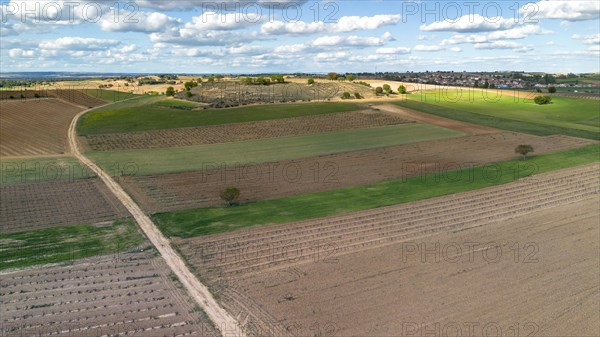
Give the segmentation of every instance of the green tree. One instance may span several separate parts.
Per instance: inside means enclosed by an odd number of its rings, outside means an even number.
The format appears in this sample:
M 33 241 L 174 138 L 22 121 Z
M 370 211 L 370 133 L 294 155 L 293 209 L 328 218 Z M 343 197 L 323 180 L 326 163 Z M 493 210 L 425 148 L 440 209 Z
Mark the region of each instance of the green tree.
M 315 80 L 313 78 L 309 78 L 307 81 L 308 84 L 311 85 L 315 83 Z
M 361 94 L 357 92 L 355 93 L 354 94 L 355 98 L 357 99 L 361 99 L 363 98 Z
M 173 96 L 175 95 L 175 91 L 174 87 L 171 86 L 167 88 L 165 94 L 168 96 Z
M 220 195 L 221 199 L 225 201 L 227 204 L 227 206 L 231 206 L 235 204 L 238 200 L 240 195 L 240 190 L 237 188 L 232 187 L 230 188 L 226 188 Z
M 357 78 L 352 74 L 346 74 L 346 79 L 351 82 L 355 80 Z
M 406 94 L 407 92 L 407 90 L 405 86 L 404 85 L 400 85 L 398 88 L 398 92 L 401 94 Z
M 534 152 L 534 148 L 530 145 L 518 145 L 515 149 L 515 153 L 517 153 L 521 155 L 523 160 L 525 160 L 528 153 L 533 152 Z
M 215 77 L 213 76 L 209 76 L 207 80 L 208 83 L 214 83 L 215 81 Z
M 534 98 L 534 102 L 539 105 L 542 105 L 551 103 L 552 99 L 550 96 L 537 96 Z
M 382 87 L 376 87 L 375 91 L 376 95 L 381 95 L 384 91 Z
M 344 92 L 342 95 L 342 99 L 349 99 L 351 98 L 351 94 L 348 92 Z
M 194 95 L 190 92 L 192 91 L 186 91 L 185 95 L 186 95 L 187 98 L 189 98 L 193 96 Z
M 548 92 L 551 93 L 556 93 L 557 90 L 555 86 L 549 86 L 548 88 Z
M 331 72 L 327 74 L 327 79 L 332 80 L 336 80 L 340 77 L 339 76 L 338 74 L 334 72 Z
M 387 93 L 389 94 L 392 93 L 391 86 L 388 84 L 384 84 L 383 86 L 383 90 Z

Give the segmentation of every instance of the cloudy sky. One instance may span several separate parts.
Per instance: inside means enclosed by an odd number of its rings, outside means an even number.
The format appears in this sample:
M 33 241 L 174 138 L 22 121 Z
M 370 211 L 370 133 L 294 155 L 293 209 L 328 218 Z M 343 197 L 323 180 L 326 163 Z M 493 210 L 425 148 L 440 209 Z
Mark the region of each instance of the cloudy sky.
M 2 5 L 0 68 L 2 72 L 23 71 L 171 72 L 207 73 L 419 71 L 429 70 L 480 71 L 513 70 L 559 72 L 600 72 L 600 1 L 447 1 L 399 1 L 347 0 L 329 1 L 255 0 L 215 2 L 200 0 L 114 2 L 106 0 L 91 1 L 3 0 Z

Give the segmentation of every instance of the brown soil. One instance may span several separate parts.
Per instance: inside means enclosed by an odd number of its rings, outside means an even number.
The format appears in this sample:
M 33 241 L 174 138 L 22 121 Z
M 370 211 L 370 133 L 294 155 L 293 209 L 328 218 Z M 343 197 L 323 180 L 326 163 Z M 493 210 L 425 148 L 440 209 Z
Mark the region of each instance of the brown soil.
M 393 105 L 380 105 L 376 108 L 392 113 L 395 113 L 402 117 L 407 119 L 436 125 L 455 130 L 475 134 L 497 133 L 502 131 L 500 130 L 489 127 L 478 125 L 460 121 L 448 119 L 425 113 Z
M 509 184 L 465 193 L 335 217 L 284 225 L 262 227 L 214 236 L 177 240 L 182 252 L 219 294 L 227 308 L 262 333 L 276 331 L 281 335 L 308 335 L 315 327 L 335 336 L 421 336 L 427 331 L 453 329 L 452 323 L 458 324 L 464 336 L 485 336 L 497 325 L 505 333 L 518 324 L 520 335 L 553 336 L 595 336 L 599 334 L 599 261 L 600 224 L 598 163 L 544 174 Z M 465 334 L 471 321 L 476 323 L 473 334 Z
M 396 115 L 369 110 L 364 111 L 337 113 L 324 115 L 232 124 L 201 127 L 182 128 L 141 132 L 137 132 L 114 134 L 92 135 L 86 136 L 87 146 L 94 151 L 103 151 L 136 149 L 159 148 L 233 142 L 278 137 L 320 133 L 408 123 L 409 121 Z
M 100 180 L 96 179 L 84 179 L 62 182 L 16 185 L 0 185 L 0 192 L 0 233 L 23 231 L 58 226 L 62 226 L 78 224 L 91 224 L 114 220 L 128 215 L 125 209 L 107 190 L 105 186 Z
M 227 187 L 236 186 L 241 190 L 241 199 L 245 201 L 269 199 L 372 183 L 435 172 L 442 173 L 447 169 L 465 168 L 478 165 L 515 158 L 514 148 L 520 144 L 531 144 L 535 149 L 535 154 L 545 153 L 573 148 L 593 143 L 593 141 L 563 136 L 541 137 L 515 133 L 506 132 L 494 134 L 488 134 L 417 143 L 381 148 L 284 161 L 273 164 L 260 164 L 226 168 L 216 168 L 214 163 L 207 163 L 206 171 L 140 176 L 128 176 L 119 178 L 124 187 L 145 209 L 151 213 L 221 205 L 220 192 Z
M 8 91 L 0 91 L 0 100 L 8 100 L 8 102 L 16 102 L 23 101 L 22 96 L 26 99 L 27 103 L 31 102 L 33 98 L 57 98 L 72 104 L 85 108 L 89 108 L 96 107 L 107 104 L 108 102 L 88 95 L 81 91 L 73 89 L 55 89 L 51 90 L 24 90 L 20 91 L 16 90 Z M 34 97 L 37 93 L 38 97 Z M 13 99 L 10 98 L 12 95 Z
M 67 131 L 72 118 L 84 109 L 77 106 L 55 99 L 41 99 L 37 100 L 0 101 L 1 112 L 0 117 L 0 156 L 27 156 L 40 155 L 63 154 L 68 152 L 67 141 Z
M 40 336 L 44 335 L 71 336 L 114 336 L 118 335 L 155 336 L 218 336 L 219 334 L 199 310 L 194 309 L 194 303 L 181 288 L 181 284 L 168 273 L 169 270 L 162 259 L 148 252 L 126 253 L 80 260 L 69 266 L 49 266 L 2 275 L 0 283 L 0 299 L 2 336 Z

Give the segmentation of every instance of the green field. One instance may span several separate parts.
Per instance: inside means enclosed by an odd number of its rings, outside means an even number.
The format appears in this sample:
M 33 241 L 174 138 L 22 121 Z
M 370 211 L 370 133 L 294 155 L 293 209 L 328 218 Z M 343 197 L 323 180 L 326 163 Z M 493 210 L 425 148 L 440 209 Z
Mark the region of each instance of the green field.
M 81 135 L 141 131 L 174 128 L 213 125 L 254 121 L 287 118 L 359 110 L 365 107 L 360 105 L 351 103 L 321 103 L 263 105 L 223 109 L 189 110 L 189 106 L 193 103 L 169 100 L 159 96 L 144 96 L 130 100 L 99 108 L 84 115 L 79 121 L 78 130 Z
M 130 93 L 122 92 L 113 90 L 99 89 L 82 89 L 83 92 L 90 96 L 98 98 L 107 101 L 111 102 L 115 102 L 131 98 L 137 96 L 137 95 Z
M 440 99 L 436 102 L 436 96 L 440 92 L 428 91 L 409 96 L 408 100 L 394 102 L 397 105 L 444 117 L 507 130 L 538 135 L 548 135 L 559 134 L 594 139 L 600 139 L 600 125 L 598 125 L 598 117 L 600 113 L 600 101 L 553 96 L 553 104 L 545 105 L 538 105 L 527 99 L 502 96 L 495 100 L 491 92 L 490 99 L 486 101 L 480 91 L 475 91 L 476 95 L 471 102 L 466 89 L 461 97 L 456 90 L 448 90 L 446 99 Z
M 36 183 L 63 181 L 94 177 L 96 176 L 74 157 L 66 156 L 60 156 L 58 157 L 46 157 L 22 159 L 7 159 L 3 158 L 0 162 L 0 185 Z
M 125 219 L 106 226 L 79 225 L 13 233 L 0 233 L 0 247 L 1 251 L 0 264 L 0 270 L 29 267 L 35 265 L 64 262 L 68 262 L 87 257 L 113 254 L 129 250 L 143 243 L 145 239 L 138 231 L 132 219 Z
M 208 163 L 229 164 L 260 163 L 323 155 L 335 153 L 404 144 L 409 143 L 462 136 L 467 134 L 436 126 L 418 123 L 405 124 L 298 136 L 282 137 L 239 142 L 171 148 L 100 152 L 88 152 L 88 156 L 108 171 L 116 164 L 136 163 L 139 169 L 138 174 L 151 174 L 200 170 Z
M 284 223 L 334 215 L 425 199 L 512 182 L 518 178 L 526 177 L 534 173 L 540 173 L 600 161 L 600 145 L 592 145 L 586 147 L 533 157 L 526 161 L 517 160 L 497 163 L 502 172 L 497 179 L 491 181 L 483 178 L 484 167 L 478 167 L 466 174 L 461 174 L 459 179 L 439 179 L 435 174 L 403 180 L 396 180 L 375 184 L 256 202 L 229 208 L 219 208 L 197 209 L 168 213 L 154 214 L 153 218 L 165 235 L 176 237 L 190 237 L 231 231 L 251 226 Z M 458 177 L 454 172 L 449 172 L 447 176 Z

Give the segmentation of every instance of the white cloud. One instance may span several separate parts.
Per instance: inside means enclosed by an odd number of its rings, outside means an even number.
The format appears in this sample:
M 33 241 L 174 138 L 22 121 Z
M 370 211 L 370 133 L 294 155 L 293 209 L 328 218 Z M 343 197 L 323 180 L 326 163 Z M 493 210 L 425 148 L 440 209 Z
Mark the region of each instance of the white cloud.
M 434 45 L 416 45 L 413 49 L 414 51 L 423 52 L 435 52 L 440 51 L 445 49 L 445 47 L 444 46 Z
M 338 19 L 336 23 L 326 23 L 322 21 L 308 22 L 299 21 L 293 22 L 271 21 L 263 24 L 261 28 L 262 33 L 266 34 L 277 35 L 287 34 L 296 35 L 304 35 L 324 32 L 333 33 L 338 33 L 351 32 L 361 30 L 373 30 L 384 26 L 397 24 L 401 19 L 401 15 L 377 15 L 373 16 L 345 16 Z
M 527 4 L 520 8 L 520 13 L 527 18 L 535 20 L 540 19 L 558 19 L 572 21 L 594 20 L 600 18 L 600 2 L 593 0 L 585 0 L 581 1 L 575 0 L 546 0 L 531 4 Z
M 163 32 L 169 29 L 172 29 L 178 26 L 182 21 L 176 18 L 170 17 L 162 13 L 155 12 L 151 13 L 137 12 L 131 14 L 134 15 L 129 19 L 129 15 L 121 14 L 124 17 L 120 20 L 115 20 L 112 15 L 105 15 L 104 17 L 99 23 L 102 30 L 112 32 L 125 32 L 129 31 L 134 32 L 144 32 L 148 33 L 157 32 Z M 123 18 L 128 16 L 128 19 Z
M 55 40 L 44 41 L 39 44 L 39 48 L 47 50 L 75 50 L 73 51 L 82 50 L 102 50 L 119 45 L 120 41 L 105 39 L 90 38 L 70 37 L 63 37 Z
M 588 51 L 600 51 L 600 45 L 594 45 L 596 46 L 592 46 L 588 48 Z
M 204 12 L 202 15 L 193 17 L 191 22 L 186 23 L 182 31 L 182 35 L 186 31 L 198 31 L 221 30 L 236 30 L 251 26 L 260 23 L 263 19 L 261 15 L 254 13 L 236 13 L 222 14 L 215 12 Z
M 381 37 L 373 37 L 351 36 L 326 36 L 320 37 L 311 42 L 310 45 L 314 47 L 331 47 L 335 46 L 340 47 L 367 47 L 380 46 L 384 45 L 387 41 L 394 40 L 389 32 L 385 32 Z
M 285 45 L 279 46 L 274 49 L 274 52 L 278 54 L 295 54 L 303 51 L 307 49 L 307 46 L 304 44 L 295 44 L 293 45 Z
M 35 57 L 35 52 L 32 50 L 24 50 L 19 48 L 9 49 L 9 56 L 12 58 L 28 58 Z
M 514 19 L 506 19 L 502 17 L 485 17 L 478 14 L 472 15 L 465 15 L 455 20 L 448 20 L 435 22 L 428 25 L 421 25 L 420 28 L 423 31 L 443 31 L 466 32 L 475 32 L 492 31 L 509 29 L 518 24 L 518 20 Z
M 518 52 L 526 52 L 534 49 L 530 46 L 525 46 L 521 44 L 511 41 L 495 41 L 493 42 L 483 43 L 479 43 L 475 44 L 475 49 L 509 49 Z
M 451 50 L 449 51 L 456 52 L 460 52 L 463 50 L 459 47 L 453 47 L 449 49 Z
M 397 55 L 395 54 L 407 54 L 411 52 L 411 48 L 401 47 L 393 47 L 389 48 L 380 48 L 376 49 L 376 53 L 378 54 L 382 54 L 386 55 L 391 54 Z
M 441 45 L 452 45 L 468 43 L 482 43 L 500 40 L 521 39 L 534 35 L 542 35 L 551 34 L 551 31 L 543 29 L 537 25 L 525 25 L 506 30 L 488 33 L 464 35 L 462 34 L 457 34 L 447 39 L 442 40 Z
M 257 55 L 265 53 L 268 51 L 265 47 L 257 46 L 243 45 L 239 47 L 230 47 L 228 50 L 229 54 L 238 55 Z
M 600 33 L 593 35 L 583 35 L 575 34 L 571 36 L 572 38 L 577 40 L 581 40 L 586 44 L 600 44 Z
M 210 0 L 179 0 L 175 1 L 153 0 L 137 0 L 135 3 L 141 7 L 165 10 L 187 10 L 197 8 L 201 8 L 209 10 L 218 10 L 220 6 L 230 10 L 236 6 L 245 6 L 248 8 L 252 9 L 254 4 L 270 8 L 281 8 L 288 5 L 300 7 L 308 0 L 278 0 L 274 1 L 270 0 L 220 0 L 216 1 Z

